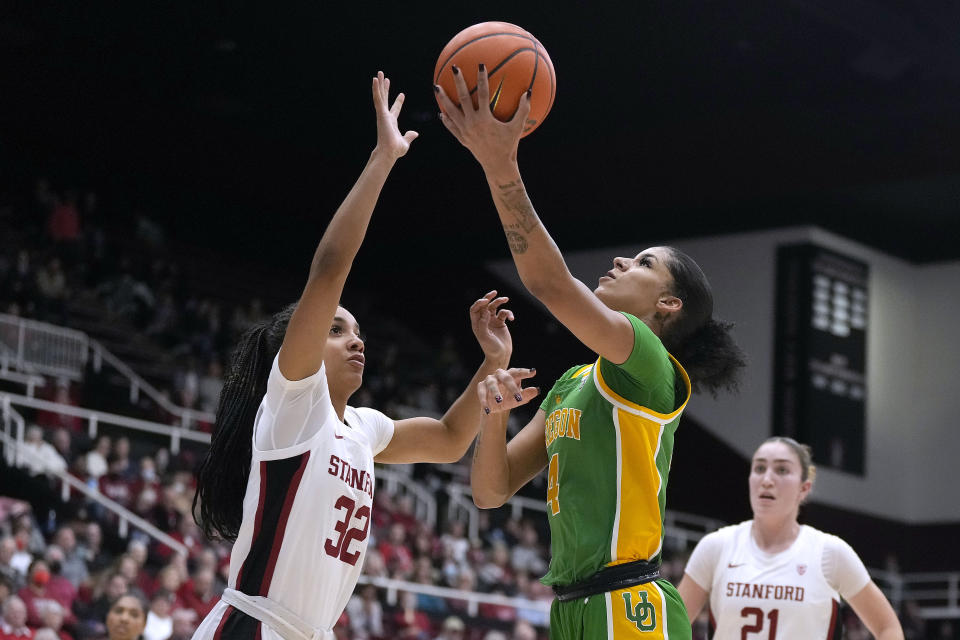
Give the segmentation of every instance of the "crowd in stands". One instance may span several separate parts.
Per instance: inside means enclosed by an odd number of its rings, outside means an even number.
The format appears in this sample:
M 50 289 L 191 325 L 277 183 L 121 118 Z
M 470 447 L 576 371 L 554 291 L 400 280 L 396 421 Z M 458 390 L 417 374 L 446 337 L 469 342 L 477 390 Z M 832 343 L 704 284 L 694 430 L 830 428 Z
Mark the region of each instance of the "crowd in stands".
M 204 539 L 190 515 L 198 450 L 186 446 L 176 455 L 131 433 L 105 431 L 90 440 L 83 420 L 49 411 L 30 412 L 21 472 L 43 483 L 47 472 L 66 470 L 182 543 L 189 551 L 184 556 L 134 530 L 120 539 L 116 515 L 74 492 L 66 509 L 45 514 L 22 501 L 0 496 L 0 640 L 16 638 L 93 640 L 106 637 L 105 618 L 111 602 L 131 591 L 150 603 L 144 640 L 187 639 L 227 584 L 230 545 Z M 177 358 L 166 388 L 172 400 L 181 406 L 214 412 L 230 350 L 240 334 L 268 314 L 260 300 L 225 301 L 191 291 L 191 278 L 165 250 L 164 230 L 144 213 L 117 221 L 102 213 L 96 193 L 57 192 L 42 178 L 31 195 L 0 202 L 0 222 L 18 230 L 0 252 L 0 312 L 71 326 L 71 304 L 82 298 L 99 306 L 105 318 L 125 326 Z M 537 579 L 546 572 L 549 555 L 544 518 L 514 519 L 504 510 L 482 513 L 479 539 L 468 539 L 463 522 L 443 522 L 436 531 L 414 516 L 413 500 L 377 491 L 364 575 L 550 603 L 554 594 Z M 484 604 L 473 610 L 467 601 L 359 585 L 335 630 L 340 639 L 539 640 L 547 637 L 548 616 L 540 609 Z M 419 413 L 438 414 L 459 394 L 469 376 L 452 339 L 442 338 L 439 350 L 422 346 L 404 326 L 378 317 L 364 326 L 379 335 L 377 363 L 350 404 L 379 407 L 395 417 L 406 417 L 414 406 Z M 96 406 L 99 385 L 53 381 L 41 394 L 61 404 Z M 676 584 L 682 575 L 686 550 L 668 548 L 662 574 Z M 908 638 L 932 638 L 913 604 L 902 615 Z M 869 637 L 855 616 L 848 616 L 846 636 L 852 640 Z M 696 624 L 694 638 L 707 638 L 705 618 Z M 154 408 L 151 419 L 170 419 Z M 143 414 L 143 407 L 128 407 L 131 414 Z

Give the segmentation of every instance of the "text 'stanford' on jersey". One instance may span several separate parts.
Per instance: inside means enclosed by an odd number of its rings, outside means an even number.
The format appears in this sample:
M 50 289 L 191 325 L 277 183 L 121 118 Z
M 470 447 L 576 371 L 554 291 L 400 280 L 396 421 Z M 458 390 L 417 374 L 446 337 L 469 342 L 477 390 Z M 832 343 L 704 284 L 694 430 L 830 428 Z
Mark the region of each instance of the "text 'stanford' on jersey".
M 599 357 L 595 363 L 571 368 L 555 384 L 539 406 L 546 414 L 545 433 L 548 461 L 547 511 L 551 530 L 552 561 L 543 583 L 565 585 L 587 578 L 605 566 L 658 558 L 661 552 L 667 482 L 673 451 L 674 435 L 691 391 L 690 379 L 680 364 L 668 353 L 659 338 L 640 319 L 625 313 L 634 329 L 634 348 L 627 360 L 619 366 Z M 682 397 L 678 397 L 676 387 L 682 388 Z M 678 376 L 683 385 L 675 385 Z

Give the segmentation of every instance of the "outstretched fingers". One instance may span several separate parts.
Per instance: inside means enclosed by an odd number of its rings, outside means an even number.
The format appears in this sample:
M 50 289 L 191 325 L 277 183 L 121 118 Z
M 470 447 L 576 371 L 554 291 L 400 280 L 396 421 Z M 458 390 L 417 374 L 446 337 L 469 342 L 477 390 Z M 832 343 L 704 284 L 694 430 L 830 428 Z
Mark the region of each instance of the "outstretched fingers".
M 495 413 L 509 410 L 527 403 L 539 394 L 539 387 L 522 387 L 522 381 L 535 376 L 535 369 L 513 368 L 508 370 L 499 369 L 494 373 L 489 375 L 478 383 L 478 395 L 481 406 L 486 414 Z

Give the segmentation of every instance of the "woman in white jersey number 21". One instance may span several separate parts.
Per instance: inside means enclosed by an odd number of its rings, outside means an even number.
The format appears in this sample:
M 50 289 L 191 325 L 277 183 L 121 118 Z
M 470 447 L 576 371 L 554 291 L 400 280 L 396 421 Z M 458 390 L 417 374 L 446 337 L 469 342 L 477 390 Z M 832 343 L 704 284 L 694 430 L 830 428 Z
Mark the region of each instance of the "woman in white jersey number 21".
M 719 640 L 840 640 L 839 597 L 843 597 L 877 640 L 904 640 L 903 631 L 889 602 L 870 578 L 860 558 L 842 539 L 797 522 L 799 507 L 811 491 L 815 470 L 808 447 L 789 438 L 775 437 L 764 442 L 753 456 L 748 488 L 754 519 L 721 529 L 704 537 L 693 551 L 678 589 L 693 622 L 709 599 L 712 637 Z
M 505 322 L 513 317 L 493 291 L 476 301 L 470 308 L 471 323 L 486 358 L 471 383 L 441 419 L 419 418 L 395 421 L 372 409 L 347 407 L 347 400 L 361 385 L 365 356 L 357 320 L 338 303 L 350 268 L 363 239 L 379 194 L 394 163 L 407 152 L 417 133 L 401 134 L 397 122 L 404 94 L 389 105 L 389 81 L 379 72 L 372 86 L 377 125 L 377 143 L 361 175 L 329 223 L 317 248 L 300 301 L 248 332 L 238 345 L 219 403 L 211 447 L 198 472 L 198 491 L 194 511 L 206 534 L 233 541 L 228 590 L 193 635 L 197 640 L 331 640 L 333 628 L 354 588 L 362 566 L 371 520 L 374 463 L 448 462 L 460 459 L 475 436 L 480 405 L 473 387 L 490 373 L 507 365 L 513 345 Z

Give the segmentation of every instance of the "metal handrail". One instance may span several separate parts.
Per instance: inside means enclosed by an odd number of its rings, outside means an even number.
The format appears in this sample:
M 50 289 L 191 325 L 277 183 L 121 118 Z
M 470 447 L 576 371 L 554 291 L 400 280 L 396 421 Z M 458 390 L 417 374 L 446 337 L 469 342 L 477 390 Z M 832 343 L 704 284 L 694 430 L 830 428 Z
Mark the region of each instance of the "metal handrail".
M 437 515 L 436 498 L 426 489 L 417 483 L 408 475 L 396 470 L 391 470 L 378 466 L 374 475 L 376 482 L 384 486 L 391 494 L 396 495 L 399 488 L 403 488 L 404 492 L 413 496 L 414 502 L 415 514 L 418 520 L 431 527 L 435 527 Z
M 180 426 L 187 428 L 196 422 L 205 422 L 213 424 L 216 415 L 210 412 L 186 408 L 176 405 L 171 401 L 158 389 L 137 373 L 129 366 L 108 350 L 98 341 L 90 338 L 89 345 L 94 357 L 94 371 L 100 371 L 101 361 L 105 361 L 124 376 L 130 383 L 130 403 L 137 403 L 141 390 L 165 411 L 179 418 Z
M 128 526 L 132 524 L 154 539 L 175 551 L 186 555 L 188 551 L 187 547 L 139 516 L 65 471 L 55 470 L 47 470 L 46 475 L 56 477 L 63 483 L 61 497 L 64 502 L 68 501 L 71 488 L 82 493 L 90 499 L 100 504 L 117 515 L 119 536 L 126 538 L 128 531 Z M 23 456 L 39 459 L 36 454 L 23 446 L 23 417 L 13 410 L 5 399 L 3 403 L 3 412 L 5 428 L 0 434 L 0 439 L 4 443 L 8 460 L 13 457 L 14 465 L 18 467 Z M 9 424 L 12 420 L 18 423 L 18 438 L 9 435 Z
M 12 361 L 18 370 L 28 373 L 39 373 L 77 380 L 82 379 L 88 358 L 92 355 L 94 370 L 99 371 L 103 362 L 107 362 L 130 382 L 130 403 L 135 403 L 139 398 L 141 390 L 163 410 L 178 418 L 181 427 L 189 427 L 197 422 L 213 423 L 216 417 L 213 413 L 178 406 L 167 398 L 164 394 L 96 340 L 84 332 L 43 322 L 0 313 L 0 324 L 16 327 L 16 346 L 0 344 L 0 351 L 4 351 L 2 364 L 6 367 Z M 73 344 L 72 349 L 76 354 L 82 354 L 74 367 L 31 361 L 27 356 L 27 330 Z
M 140 431 L 168 436 L 171 441 L 170 450 L 173 455 L 179 454 L 181 440 L 189 440 L 209 444 L 211 439 L 210 434 L 195 431 L 183 428 L 115 414 L 47 401 L 22 395 L 0 392 L 0 399 L 5 404 L 28 407 L 81 418 L 88 422 L 88 436 L 95 439 L 100 423 L 124 427 Z
M 479 603 L 510 607 L 516 609 L 530 610 L 549 615 L 550 607 L 550 602 L 468 591 L 463 590 L 366 575 L 359 576 L 358 584 L 370 584 L 387 590 L 387 603 L 391 605 L 396 604 L 398 591 L 404 591 L 450 599 L 462 600 L 468 603 L 468 615 L 473 616 L 477 615 Z

